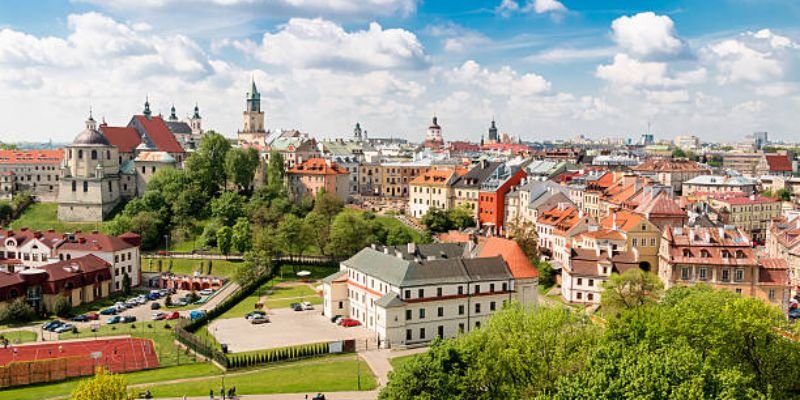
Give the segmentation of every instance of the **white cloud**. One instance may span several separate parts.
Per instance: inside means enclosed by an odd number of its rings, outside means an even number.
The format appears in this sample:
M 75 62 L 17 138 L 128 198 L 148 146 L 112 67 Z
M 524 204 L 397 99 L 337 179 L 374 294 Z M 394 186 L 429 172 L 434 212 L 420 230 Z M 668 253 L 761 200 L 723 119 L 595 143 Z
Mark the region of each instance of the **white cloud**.
M 532 9 L 534 11 L 538 14 L 541 14 L 551 12 L 566 12 L 567 8 L 558 0 L 533 0 L 528 3 L 523 11 Z
M 800 47 L 797 43 L 793 41 L 788 37 L 775 34 L 769 29 L 762 29 L 752 34 L 754 38 L 768 41 L 771 47 L 775 49 L 786 48 L 796 48 Z
M 591 60 L 605 58 L 614 54 L 614 48 L 610 47 L 603 47 L 601 48 L 555 48 L 546 50 L 526 57 L 524 61 L 543 63 L 566 63 L 578 61 Z
M 261 43 L 255 49 L 252 43 L 239 44 L 245 50 L 255 50 L 256 57 L 264 63 L 300 68 L 330 69 L 337 70 L 411 69 L 423 68 L 429 64 L 423 47 L 414 34 L 402 29 L 383 29 L 378 23 L 372 22 L 367 30 L 348 32 L 336 23 L 319 18 L 311 19 L 293 18 L 276 33 L 265 33 Z
M 507 17 L 519 11 L 523 13 L 549 14 L 557 20 L 561 18 L 559 17 L 569 10 L 558 0 L 528 0 L 526 4 L 522 6 L 515 0 L 502 0 L 500 4 L 495 8 L 495 12 L 503 17 Z
M 481 46 L 491 43 L 491 40 L 480 32 L 473 30 L 451 22 L 428 25 L 424 30 L 425 33 L 442 40 L 442 47 L 445 52 L 456 53 L 460 53 L 475 49 Z
M 672 20 L 669 16 L 657 15 L 652 12 L 645 12 L 630 16 L 622 16 L 613 21 L 611 27 L 613 40 L 624 50 L 636 56 L 645 58 L 654 57 L 674 56 L 682 54 L 686 49 L 684 41 L 678 37 Z
M 625 54 L 620 53 L 615 56 L 611 65 L 599 65 L 596 70 L 595 75 L 613 85 L 617 85 L 622 89 L 644 87 L 674 87 L 701 83 L 705 81 L 707 73 L 704 68 L 674 73 L 669 72 L 668 63 L 645 61 L 640 61 Z
M 502 0 L 500 4 L 496 7 L 495 12 L 503 17 L 507 17 L 520 9 L 519 4 L 514 0 Z
M 545 93 L 550 90 L 551 83 L 540 75 L 533 73 L 520 74 L 508 66 L 503 66 L 495 71 L 482 67 L 473 60 L 468 60 L 462 65 L 447 72 L 446 78 L 450 83 L 458 85 L 470 85 L 479 87 L 494 95 L 507 96 L 531 96 Z
M 761 82 L 781 77 L 783 73 L 783 69 L 779 61 L 773 58 L 769 53 L 757 51 L 740 40 L 730 39 L 711 45 L 708 49 L 710 56 L 714 61 L 719 72 L 718 81 L 723 84 L 742 82 Z

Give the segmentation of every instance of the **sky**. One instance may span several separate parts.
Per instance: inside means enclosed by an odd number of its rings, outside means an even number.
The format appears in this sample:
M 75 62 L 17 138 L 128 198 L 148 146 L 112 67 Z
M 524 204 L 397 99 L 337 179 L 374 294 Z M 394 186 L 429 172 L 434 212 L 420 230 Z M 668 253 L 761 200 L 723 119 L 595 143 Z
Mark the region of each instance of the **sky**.
M 241 126 L 246 93 L 253 78 L 260 89 L 268 129 L 298 129 L 318 137 L 350 136 L 356 121 L 374 137 L 401 137 L 421 141 L 433 115 L 437 115 L 446 140 L 480 140 L 494 117 L 501 131 L 528 141 L 572 138 L 581 134 L 591 137 L 638 137 L 648 129 L 660 139 L 671 139 L 676 135 L 695 135 L 706 141 L 736 141 L 755 131 L 766 131 L 776 140 L 798 140 L 800 97 L 800 2 L 793 0 L 458 0 L 23 0 L 5 1 L 0 9 L 0 141 L 69 141 L 82 130 L 89 110 L 112 125 L 125 125 L 149 97 L 152 110 L 168 115 L 173 104 L 182 118 L 198 103 L 205 126 L 232 138 Z

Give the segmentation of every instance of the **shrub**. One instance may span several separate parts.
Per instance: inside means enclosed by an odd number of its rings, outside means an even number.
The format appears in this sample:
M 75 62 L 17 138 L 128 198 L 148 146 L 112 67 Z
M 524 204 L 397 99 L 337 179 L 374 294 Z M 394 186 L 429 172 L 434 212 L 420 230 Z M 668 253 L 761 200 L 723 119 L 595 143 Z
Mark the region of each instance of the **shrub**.
M 53 313 L 60 317 L 64 318 L 69 316 L 72 310 L 71 305 L 68 300 L 66 296 L 59 296 L 56 300 L 53 305 Z
M 22 298 L 18 298 L 12 302 L 10 306 L 8 306 L 6 319 L 10 321 L 19 322 L 27 322 L 35 318 L 36 313 L 34 309 Z

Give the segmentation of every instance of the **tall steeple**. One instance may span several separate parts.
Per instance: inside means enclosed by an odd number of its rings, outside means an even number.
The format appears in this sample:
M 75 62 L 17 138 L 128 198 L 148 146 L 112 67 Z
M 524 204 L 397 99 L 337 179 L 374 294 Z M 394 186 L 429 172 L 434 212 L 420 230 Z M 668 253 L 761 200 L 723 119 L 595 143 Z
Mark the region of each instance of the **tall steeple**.
M 171 107 L 170 111 L 171 111 L 169 118 L 170 121 L 178 121 L 178 118 L 176 114 L 176 110 L 174 104 Z
M 253 112 L 261 112 L 260 105 L 260 94 L 256 86 L 254 79 L 251 82 L 251 89 L 247 96 L 247 110 Z
M 358 141 L 361 141 L 363 138 L 362 134 L 362 130 L 359 122 L 357 122 L 354 129 L 354 139 Z
M 498 142 L 499 137 L 498 136 L 498 131 L 494 118 L 493 118 L 491 122 L 491 125 L 488 131 L 488 138 L 490 142 Z
M 192 117 L 194 119 L 199 119 L 201 118 L 199 112 L 199 107 L 197 103 L 196 104 L 194 108 L 194 113 Z
M 93 117 L 93 114 L 91 106 L 89 109 L 89 116 L 85 123 L 86 124 L 86 128 L 90 131 L 92 131 L 96 130 L 96 122 Z
M 146 96 L 146 100 L 144 104 L 144 108 L 143 113 L 144 116 L 149 119 L 150 118 L 152 114 L 150 109 L 149 96 Z

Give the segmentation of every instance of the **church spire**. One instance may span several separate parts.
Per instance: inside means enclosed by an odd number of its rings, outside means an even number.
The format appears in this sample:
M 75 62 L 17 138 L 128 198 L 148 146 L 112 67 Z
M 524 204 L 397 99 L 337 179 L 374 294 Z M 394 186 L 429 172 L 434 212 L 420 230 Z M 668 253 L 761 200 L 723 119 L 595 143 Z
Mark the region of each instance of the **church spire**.
M 195 119 L 199 119 L 201 118 L 199 112 L 199 107 L 197 103 L 196 103 L 194 107 L 194 113 L 192 118 Z
M 149 96 L 146 96 L 146 100 L 144 104 L 144 108 L 143 113 L 144 116 L 149 119 L 151 117 L 152 113 L 150 109 Z
M 171 111 L 169 119 L 171 121 L 177 121 L 178 119 L 177 115 L 176 114 L 176 110 L 174 104 L 171 107 L 170 111 Z

